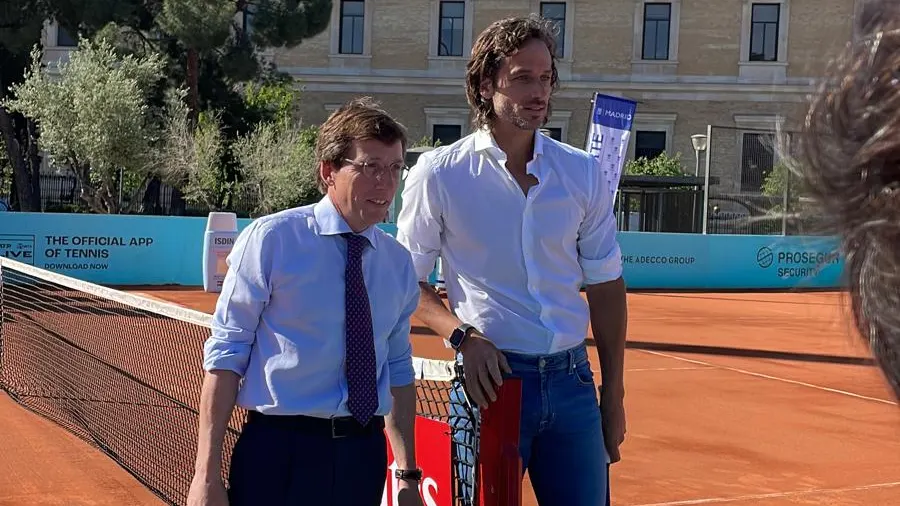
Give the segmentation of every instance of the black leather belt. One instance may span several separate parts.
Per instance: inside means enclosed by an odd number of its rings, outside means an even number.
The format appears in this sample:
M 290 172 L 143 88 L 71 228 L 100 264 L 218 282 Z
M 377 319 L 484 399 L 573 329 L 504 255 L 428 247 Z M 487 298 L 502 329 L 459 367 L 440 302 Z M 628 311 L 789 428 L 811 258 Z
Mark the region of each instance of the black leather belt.
M 352 417 L 321 418 L 302 415 L 269 415 L 254 411 L 248 411 L 247 423 L 255 423 L 277 427 L 288 430 L 293 430 L 335 438 L 339 438 L 357 435 L 368 435 L 384 429 L 384 418 L 380 416 L 373 417 L 365 426 Z

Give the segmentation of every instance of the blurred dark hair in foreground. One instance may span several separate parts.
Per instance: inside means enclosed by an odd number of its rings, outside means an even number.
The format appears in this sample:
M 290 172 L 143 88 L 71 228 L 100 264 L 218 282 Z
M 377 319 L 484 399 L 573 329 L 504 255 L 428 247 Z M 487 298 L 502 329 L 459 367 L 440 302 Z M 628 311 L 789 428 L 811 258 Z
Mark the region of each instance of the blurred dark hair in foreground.
M 896 395 L 900 399 L 900 3 L 896 0 L 870 0 L 861 10 L 856 22 L 856 36 L 833 61 L 809 105 L 801 135 L 800 152 L 791 167 L 802 179 L 805 194 L 814 201 L 818 222 L 827 224 L 830 232 L 839 238 L 846 261 L 846 276 L 856 329 L 867 342 Z

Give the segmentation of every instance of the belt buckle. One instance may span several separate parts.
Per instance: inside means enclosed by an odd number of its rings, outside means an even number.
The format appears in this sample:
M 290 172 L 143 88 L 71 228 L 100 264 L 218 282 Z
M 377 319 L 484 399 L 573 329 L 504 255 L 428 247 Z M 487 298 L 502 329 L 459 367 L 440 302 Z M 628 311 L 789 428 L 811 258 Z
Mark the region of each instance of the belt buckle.
M 347 437 L 348 433 L 346 429 L 346 425 L 347 419 L 335 417 L 331 419 L 331 428 L 332 438 L 342 438 Z M 344 427 L 343 431 L 339 431 L 340 426 Z

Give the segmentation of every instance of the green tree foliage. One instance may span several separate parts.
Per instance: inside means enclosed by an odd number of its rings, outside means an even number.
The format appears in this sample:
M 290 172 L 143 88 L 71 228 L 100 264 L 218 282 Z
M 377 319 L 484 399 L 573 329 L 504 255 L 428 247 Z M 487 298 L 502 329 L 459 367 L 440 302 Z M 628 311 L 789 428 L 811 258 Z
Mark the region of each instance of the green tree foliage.
M 425 136 L 413 142 L 409 145 L 409 148 L 426 147 L 439 147 L 442 143 L 438 140 L 433 140 L 430 136 Z
M 765 178 L 762 187 L 762 194 L 774 197 L 783 197 L 788 188 L 789 182 L 789 170 L 787 164 L 783 163 L 776 164 Z
M 153 173 L 152 151 L 162 133 L 164 122 L 149 106 L 149 94 L 165 68 L 160 56 L 137 57 L 129 56 L 119 57 L 108 43 L 95 44 L 83 39 L 78 50 L 72 54 L 69 62 L 59 64 L 57 76 L 50 76 L 42 67 L 42 54 L 37 50 L 32 51 L 32 62 L 23 82 L 12 87 L 12 97 L 3 103 L 3 107 L 35 119 L 41 127 L 40 147 L 47 152 L 55 163 L 68 165 L 75 172 L 84 202 L 93 212 L 112 213 L 120 212 L 120 202 L 135 201 L 130 195 L 141 190 Z
M 164 32 L 173 36 L 186 47 L 204 51 L 209 51 L 224 45 L 230 36 L 233 19 L 235 15 L 235 2 L 231 0 L 163 0 L 161 10 L 156 19 L 158 25 Z
M 686 174 L 682 167 L 680 153 L 670 156 L 664 152 L 652 159 L 644 157 L 629 161 L 625 164 L 624 173 L 628 175 L 675 177 L 685 176 Z
M 251 134 L 238 138 L 233 147 L 236 158 L 242 168 L 246 189 L 257 197 L 259 203 L 253 213 L 258 215 L 267 214 L 289 208 L 314 202 L 321 198 L 317 185 L 317 177 L 318 169 L 314 150 L 315 140 L 315 127 L 303 128 L 297 123 L 262 122 Z
M 170 100 L 168 119 L 162 140 L 155 154 L 155 169 L 160 178 L 167 183 L 179 185 L 186 201 L 210 211 L 224 210 L 229 206 L 237 186 L 237 182 L 228 179 L 223 161 L 227 148 L 222 130 L 219 116 L 211 113 L 201 113 L 197 127 L 193 128 L 189 119 L 189 111 L 182 100 Z
M 321 33 L 327 28 L 332 7 L 332 0 L 4 0 L 0 5 L 0 99 L 4 98 L 8 86 L 21 81 L 30 63 L 30 49 L 39 43 L 44 20 L 53 19 L 73 37 L 99 38 L 113 45 L 120 54 L 143 58 L 157 54 L 163 57 L 163 75 L 167 86 L 156 86 L 148 101 L 149 115 L 158 115 L 165 109 L 164 88 L 188 89 L 187 102 L 192 119 L 196 119 L 201 111 L 215 111 L 226 143 L 253 130 L 260 121 L 270 120 L 269 111 L 255 110 L 243 95 L 244 83 L 284 83 L 285 77 L 259 55 L 261 49 L 296 46 L 303 40 Z M 21 193 L 29 188 L 39 191 L 38 171 L 40 164 L 36 140 L 39 129 L 33 120 L 0 107 L 0 131 L 9 163 L 15 170 L 22 210 L 40 210 L 40 193 Z M 223 152 L 223 185 L 240 179 L 228 149 Z
M 245 105 L 248 112 L 253 115 L 256 123 L 266 121 L 274 121 L 278 123 L 286 123 L 299 120 L 298 106 L 300 98 L 300 92 L 289 82 L 264 82 L 262 83 L 251 83 L 246 86 L 244 92 Z
M 4 185 L 2 167 L 7 167 L 9 182 L 0 189 L 0 194 L 11 192 L 12 202 L 17 209 L 25 211 L 41 211 L 41 203 L 39 174 L 41 161 L 37 151 L 36 138 L 37 128 L 33 120 L 12 112 L 0 104 L 0 159 L 6 158 L 0 162 L 0 186 Z M 33 45 L 39 41 L 44 21 L 42 0 L 2 0 L 0 4 L 0 101 L 8 96 L 9 87 L 21 81 L 29 64 L 29 52 Z
M 187 202 L 206 211 L 228 210 L 240 198 L 258 199 L 260 194 L 266 195 L 274 204 L 261 203 L 256 211 L 263 209 L 269 212 L 282 202 L 306 202 L 318 196 L 309 192 L 307 197 L 292 196 L 294 189 L 285 184 L 273 190 L 272 186 L 282 180 L 271 172 L 285 167 L 285 160 L 275 160 L 276 165 L 263 167 L 279 156 L 286 156 L 289 163 L 299 158 L 287 144 L 296 142 L 304 146 L 309 153 L 313 152 L 317 136 L 317 127 L 297 128 L 299 93 L 290 83 L 270 83 L 250 84 L 245 92 L 246 108 L 255 117 L 256 129 L 239 135 L 237 139 L 229 139 L 219 111 L 201 114 L 197 128 L 193 129 L 185 106 L 179 102 L 169 115 L 170 120 L 159 150 L 157 165 L 160 176 L 164 182 L 180 188 Z M 289 168 L 292 174 L 296 175 L 295 168 Z

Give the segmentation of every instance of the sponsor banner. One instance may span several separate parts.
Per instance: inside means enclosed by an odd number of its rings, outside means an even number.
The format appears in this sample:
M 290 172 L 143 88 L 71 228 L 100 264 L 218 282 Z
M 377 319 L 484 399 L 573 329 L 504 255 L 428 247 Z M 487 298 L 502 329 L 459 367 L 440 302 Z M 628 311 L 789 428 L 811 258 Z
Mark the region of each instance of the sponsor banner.
M 610 193 L 615 194 L 620 180 L 628 147 L 631 130 L 636 109 L 636 101 L 596 93 L 593 99 L 593 107 L 588 132 L 586 151 L 599 160 L 602 166 L 603 176 L 607 181 Z
M 79 214 L 27 213 L 4 213 L 0 221 L 0 256 L 92 282 L 113 285 L 174 285 L 202 286 L 202 250 L 207 218 Z M 823 288 L 840 288 L 843 262 L 836 249 L 838 243 L 831 237 L 678 234 L 634 232 L 619 232 L 626 282 L 631 289 L 710 289 Z M 391 235 L 396 234 L 396 226 L 386 223 L 379 226 Z M 239 232 L 251 222 L 248 218 L 237 221 Z M 437 268 L 430 278 L 433 283 L 439 282 Z
M 842 286 L 843 259 L 837 250 L 837 241 L 829 237 L 675 234 L 666 234 L 625 232 L 618 235 L 623 257 L 625 281 L 630 288 L 653 289 L 751 289 L 836 288 Z
M 204 217 L 183 217 L 49 213 L 28 213 L 6 212 L 0 220 L 0 255 L 47 270 L 95 283 L 115 285 L 159 285 L 163 284 L 202 285 L 202 253 L 206 222 Z M 239 229 L 245 227 L 251 220 L 239 220 Z
M 423 478 L 419 485 L 419 491 L 424 506 L 452 506 L 452 489 L 451 430 L 449 424 L 419 416 L 416 420 L 415 435 L 417 451 L 417 463 L 423 472 Z M 390 445 L 388 442 L 388 467 L 385 486 L 380 506 L 398 506 L 399 481 L 394 476 L 394 472 L 398 468 Z

